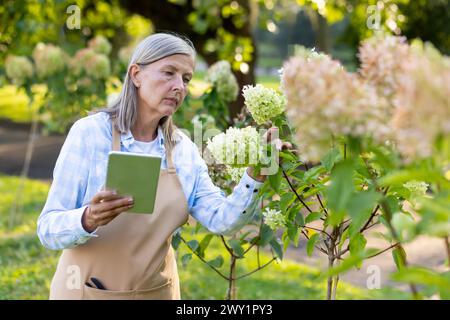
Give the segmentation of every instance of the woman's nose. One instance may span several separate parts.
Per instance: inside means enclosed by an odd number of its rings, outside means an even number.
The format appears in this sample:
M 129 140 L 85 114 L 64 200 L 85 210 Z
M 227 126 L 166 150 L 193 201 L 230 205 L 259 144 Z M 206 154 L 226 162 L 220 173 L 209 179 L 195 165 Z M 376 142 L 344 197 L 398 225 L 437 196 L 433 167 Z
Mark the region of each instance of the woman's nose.
M 173 90 L 179 90 L 181 92 L 185 91 L 184 90 L 184 82 L 182 76 L 178 76 L 174 78 Z

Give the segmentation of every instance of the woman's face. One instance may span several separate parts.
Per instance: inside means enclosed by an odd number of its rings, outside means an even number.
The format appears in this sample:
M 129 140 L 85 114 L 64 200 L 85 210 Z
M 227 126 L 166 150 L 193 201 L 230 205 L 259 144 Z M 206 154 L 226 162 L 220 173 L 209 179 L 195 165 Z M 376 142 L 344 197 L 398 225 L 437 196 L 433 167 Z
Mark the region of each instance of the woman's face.
M 130 71 L 132 79 L 137 88 L 138 94 L 139 111 L 147 113 L 157 114 L 162 117 L 172 115 L 179 107 L 187 94 L 189 82 L 193 75 L 194 65 L 194 61 L 192 57 L 184 54 L 176 54 L 159 60 L 153 63 L 143 66 L 139 66 L 133 65 Z

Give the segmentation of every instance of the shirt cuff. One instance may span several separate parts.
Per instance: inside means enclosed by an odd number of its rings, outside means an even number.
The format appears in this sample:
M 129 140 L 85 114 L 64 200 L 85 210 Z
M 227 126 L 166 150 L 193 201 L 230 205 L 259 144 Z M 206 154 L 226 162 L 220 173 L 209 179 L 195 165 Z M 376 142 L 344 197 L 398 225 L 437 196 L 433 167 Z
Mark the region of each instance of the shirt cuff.
M 84 206 L 76 210 L 75 215 L 77 215 L 77 220 L 75 233 L 76 233 L 78 239 L 75 244 L 80 244 L 84 243 L 88 240 L 93 237 L 99 237 L 96 233 L 98 229 L 97 227 L 93 232 L 90 233 L 85 230 L 82 225 L 82 217 L 87 205 Z
M 247 170 L 245 170 L 244 174 L 241 179 L 239 184 L 244 188 L 242 189 L 247 189 L 256 194 L 264 183 L 265 182 L 261 182 L 254 179 L 248 175 Z

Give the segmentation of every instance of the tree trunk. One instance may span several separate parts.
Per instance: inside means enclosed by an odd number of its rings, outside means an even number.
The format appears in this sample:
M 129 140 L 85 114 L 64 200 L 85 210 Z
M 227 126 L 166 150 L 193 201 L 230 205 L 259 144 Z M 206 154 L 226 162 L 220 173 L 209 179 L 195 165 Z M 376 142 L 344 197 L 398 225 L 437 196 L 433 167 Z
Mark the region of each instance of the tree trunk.
M 237 295 L 236 280 L 235 281 L 236 275 L 236 259 L 233 255 L 231 258 L 230 266 L 229 285 L 226 300 L 235 300 L 237 299 Z
M 330 52 L 330 45 L 329 26 L 326 18 L 321 15 L 315 10 L 310 10 L 308 13 L 314 33 L 315 39 L 315 44 L 317 51 L 328 53 Z

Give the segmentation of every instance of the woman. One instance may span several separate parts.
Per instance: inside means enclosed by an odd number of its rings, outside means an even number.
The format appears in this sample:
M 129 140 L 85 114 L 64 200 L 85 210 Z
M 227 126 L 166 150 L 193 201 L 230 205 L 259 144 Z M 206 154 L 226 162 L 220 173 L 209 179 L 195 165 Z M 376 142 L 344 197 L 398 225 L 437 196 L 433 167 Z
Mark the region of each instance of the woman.
M 130 60 L 123 87 L 118 99 L 108 108 L 79 120 L 72 126 L 55 165 L 53 182 L 44 208 L 38 220 L 37 232 L 42 244 L 49 249 L 63 250 L 50 288 L 50 299 L 180 299 L 178 272 L 171 243 L 172 233 L 187 221 L 189 213 L 212 232 L 220 234 L 232 233 L 240 228 L 252 218 L 258 206 L 257 192 L 265 177 L 253 177 L 252 168 L 248 169 L 230 196 L 226 197 L 211 181 L 204 161 L 201 157 L 195 144 L 172 125 L 172 116 L 182 103 L 194 71 L 195 51 L 191 41 L 172 34 L 160 33 L 145 38 L 136 48 Z M 110 150 L 154 154 L 162 157 L 162 166 L 154 212 L 150 215 L 132 214 L 133 200 L 103 189 L 106 175 L 107 156 Z

